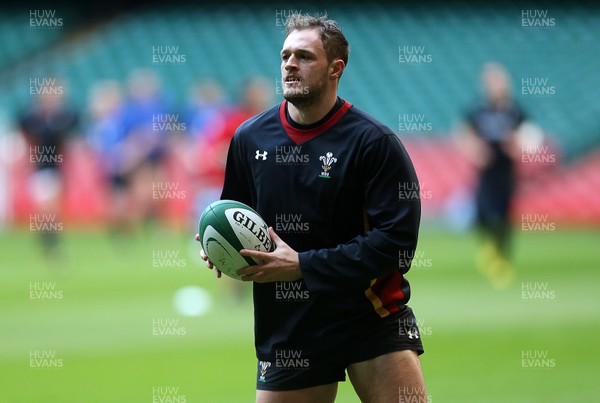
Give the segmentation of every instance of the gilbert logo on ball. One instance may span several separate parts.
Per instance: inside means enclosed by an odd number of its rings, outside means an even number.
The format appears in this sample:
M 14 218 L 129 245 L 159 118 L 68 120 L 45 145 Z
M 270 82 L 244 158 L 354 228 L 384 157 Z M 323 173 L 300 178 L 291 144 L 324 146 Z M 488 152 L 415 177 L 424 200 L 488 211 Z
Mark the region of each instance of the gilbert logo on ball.
M 273 250 L 274 246 L 268 231 L 268 226 L 256 211 L 244 204 L 233 200 L 221 200 L 212 203 L 202 212 L 199 224 L 199 234 L 202 247 L 211 262 L 224 274 L 235 279 L 241 279 L 236 273 L 239 268 L 262 263 L 252 258 L 243 256 L 238 253 L 242 249 L 251 249 L 268 252 Z

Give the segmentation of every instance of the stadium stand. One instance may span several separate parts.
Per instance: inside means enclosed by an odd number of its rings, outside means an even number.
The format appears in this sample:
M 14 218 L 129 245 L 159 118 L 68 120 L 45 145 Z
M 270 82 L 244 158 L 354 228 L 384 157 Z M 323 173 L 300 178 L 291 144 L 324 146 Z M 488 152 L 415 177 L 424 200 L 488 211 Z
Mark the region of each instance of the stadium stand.
M 598 156 L 591 151 L 600 144 L 600 103 L 596 99 L 596 90 L 600 85 L 600 48 L 600 12 L 585 3 L 575 2 L 550 7 L 510 4 L 481 6 L 455 2 L 402 5 L 348 3 L 327 8 L 328 14 L 340 22 L 351 44 L 350 62 L 342 80 L 341 94 L 397 131 L 412 153 L 422 180 L 437 190 L 429 212 L 439 214 L 456 188 L 469 187 L 471 175 L 463 162 L 457 161 L 448 137 L 478 96 L 478 72 L 484 61 L 495 60 L 505 64 L 513 75 L 516 99 L 547 136 L 558 161 L 552 167 L 559 171 L 558 164 L 582 164 L 584 156 L 598 165 Z M 70 99 L 74 105 L 85 106 L 90 88 L 100 79 L 110 78 L 123 81 L 134 68 L 149 67 L 158 72 L 176 106 L 182 108 L 194 83 L 205 76 L 218 79 L 231 100 L 235 98 L 242 81 L 249 76 L 262 75 L 271 78 L 275 87 L 279 79 L 278 52 L 282 38 L 282 16 L 295 10 L 321 12 L 319 5 L 300 3 L 294 10 L 265 3 L 251 5 L 208 6 L 198 7 L 185 4 L 176 7 L 148 5 L 117 14 L 101 23 L 66 26 L 64 30 L 23 30 L 22 11 L 4 15 L 0 20 L 0 43 L 5 50 L 0 58 L 0 106 L 6 118 L 12 116 L 32 101 L 27 89 L 31 77 L 66 77 Z M 546 11 L 556 24 L 546 28 L 523 26 L 522 13 L 531 8 Z M 532 189 L 528 186 L 519 196 L 528 200 L 548 198 L 540 194 L 556 192 L 546 185 Z M 406 131 L 401 129 L 401 121 L 415 117 L 428 125 L 425 131 Z M 179 62 L 156 62 L 155 55 L 162 50 L 178 56 Z M 562 189 L 571 189 L 571 174 L 562 172 L 551 179 L 560 181 Z M 531 86 L 552 89 L 552 94 L 532 95 L 523 93 Z M 590 169 L 574 165 L 575 172 L 584 172 L 597 183 L 597 175 Z M 568 207 L 568 200 L 555 194 L 560 211 Z M 25 211 L 26 201 L 15 202 L 15 211 Z M 81 219 L 91 211 L 81 211 L 73 216 Z M 78 207 L 77 197 L 71 195 L 71 207 Z M 449 160 L 456 164 L 457 169 L 447 170 Z M 100 203 L 93 204 L 95 213 L 101 211 Z M 83 166 L 91 160 L 74 159 Z M 573 201 L 573 212 L 582 206 Z M 572 215 L 580 222 L 582 215 Z M 25 58 L 29 63 L 18 63 Z

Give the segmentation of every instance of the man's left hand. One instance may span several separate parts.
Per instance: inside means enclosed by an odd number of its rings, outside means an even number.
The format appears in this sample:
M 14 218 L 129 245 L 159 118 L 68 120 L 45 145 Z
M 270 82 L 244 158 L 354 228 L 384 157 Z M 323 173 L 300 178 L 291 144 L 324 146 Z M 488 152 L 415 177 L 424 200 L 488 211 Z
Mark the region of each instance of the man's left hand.
M 264 252 L 247 249 L 241 249 L 240 255 L 258 259 L 264 263 L 245 267 L 238 270 L 237 274 L 241 276 L 243 281 L 254 281 L 259 283 L 263 283 L 279 281 L 294 281 L 302 278 L 302 274 L 300 270 L 298 253 L 283 241 L 274 231 L 270 226 L 269 231 L 270 235 L 276 247 L 274 251 L 270 252 Z

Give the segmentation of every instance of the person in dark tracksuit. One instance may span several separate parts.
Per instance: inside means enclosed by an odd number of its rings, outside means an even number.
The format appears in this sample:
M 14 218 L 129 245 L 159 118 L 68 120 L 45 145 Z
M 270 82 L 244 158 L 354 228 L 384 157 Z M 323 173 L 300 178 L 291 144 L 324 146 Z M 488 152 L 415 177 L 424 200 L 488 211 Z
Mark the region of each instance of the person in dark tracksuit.
M 423 350 L 416 318 L 408 304 L 412 292 L 406 276 L 417 245 L 421 210 L 418 190 L 411 198 L 399 197 L 399 190 L 419 185 L 412 163 L 400 140 L 390 129 L 337 94 L 338 83 L 348 61 L 348 43 L 333 20 L 294 13 L 287 21 L 287 35 L 281 53 L 282 86 L 285 100 L 240 125 L 229 146 L 222 199 L 237 200 L 255 209 L 269 225 L 276 248 L 272 253 L 242 250 L 242 255 L 259 258 L 265 263 L 238 270 L 245 281 L 252 281 L 255 312 L 255 344 L 258 361 L 256 401 L 261 402 L 296 401 L 333 402 L 339 381 L 344 381 L 347 372 L 358 395 L 364 401 L 397 401 L 402 397 L 427 399 L 419 358 Z M 201 251 L 210 269 L 215 267 Z
M 478 170 L 478 180 L 475 193 L 476 217 L 476 226 L 486 240 L 478 258 L 479 268 L 488 275 L 494 286 L 502 288 L 508 285 L 513 277 L 513 268 L 510 262 L 511 227 L 510 218 L 511 205 L 516 188 L 515 158 L 520 151 L 517 136 L 517 131 L 526 118 L 521 108 L 513 102 L 510 90 L 510 77 L 504 66 L 491 62 L 482 67 L 482 83 L 486 99 L 466 115 L 466 127 L 463 145 Z

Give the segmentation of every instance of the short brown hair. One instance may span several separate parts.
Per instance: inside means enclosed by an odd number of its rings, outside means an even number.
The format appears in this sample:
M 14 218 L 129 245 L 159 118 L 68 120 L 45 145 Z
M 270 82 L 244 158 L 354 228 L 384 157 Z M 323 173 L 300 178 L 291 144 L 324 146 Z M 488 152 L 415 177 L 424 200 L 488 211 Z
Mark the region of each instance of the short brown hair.
M 348 64 L 349 48 L 349 44 L 341 30 L 338 26 L 336 21 L 327 18 L 327 14 L 318 17 L 307 14 L 296 13 L 292 13 L 287 19 L 285 24 L 286 36 L 290 34 L 293 30 L 311 29 L 315 28 L 319 30 L 320 38 L 322 42 L 329 62 L 337 58 L 341 59 L 346 66 Z

